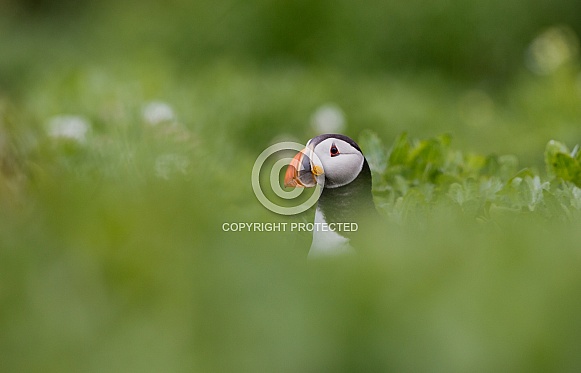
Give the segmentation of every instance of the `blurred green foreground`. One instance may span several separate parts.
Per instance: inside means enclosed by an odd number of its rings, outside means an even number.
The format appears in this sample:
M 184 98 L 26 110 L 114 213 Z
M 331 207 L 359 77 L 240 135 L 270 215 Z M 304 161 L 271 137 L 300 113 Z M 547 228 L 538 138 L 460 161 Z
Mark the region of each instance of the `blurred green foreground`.
M 581 143 L 581 70 L 579 64 L 581 6 L 575 1 L 409 2 L 400 5 L 368 0 L 362 2 L 332 1 L 166 2 L 141 1 L 85 3 L 47 0 L 3 1 L 0 19 L 0 370 L 7 372 L 162 372 L 579 371 L 581 367 L 581 156 L 576 144 Z M 358 140 L 373 166 L 376 204 L 385 220 L 365 222 L 366 238 L 356 257 L 307 262 L 309 232 L 223 232 L 224 222 L 311 222 L 314 211 L 286 218 L 263 209 L 252 192 L 250 174 L 255 158 L 268 146 L 283 139 L 302 142 L 330 127 Z

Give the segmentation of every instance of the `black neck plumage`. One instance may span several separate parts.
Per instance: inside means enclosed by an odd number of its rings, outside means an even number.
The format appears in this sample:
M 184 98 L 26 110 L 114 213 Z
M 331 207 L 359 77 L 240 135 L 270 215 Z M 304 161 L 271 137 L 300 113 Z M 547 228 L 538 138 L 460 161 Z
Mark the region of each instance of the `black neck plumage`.
M 348 223 L 357 222 L 360 218 L 370 214 L 377 214 L 373 200 L 372 191 L 372 180 L 370 168 L 365 159 L 361 171 L 355 180 L 348 184 L 340 187 L 332 188 L 324 187 L 317 206 L 324 216 L 327 223 Z

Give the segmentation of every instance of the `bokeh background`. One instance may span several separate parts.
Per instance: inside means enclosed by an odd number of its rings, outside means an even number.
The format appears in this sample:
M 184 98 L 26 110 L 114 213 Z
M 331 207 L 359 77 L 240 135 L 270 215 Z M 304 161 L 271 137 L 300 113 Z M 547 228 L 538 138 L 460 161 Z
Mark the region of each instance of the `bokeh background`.
M 572 147 L 581 141 L 581 71 L 580 66 L 581 2 L 569 0 L 387 2 L 377 1 L 150 1 L 0 0 L 0 345 L 2 371 L 84 372 L 379 371 L 578 371 L 581 333 L 579 292 L 581 285 L 578 221 L 564 227 L 518 216 L 485 227 L 456 213 L 434 212 L 429 226 L 372 221 L 367 251 L 359 257 L 307 264 L 310 235 L 287 232 L 223 233 L 223 222 L 311 221 L 313 211 L 290 219 L 270 213 L 257 202 L 251 190 L 250 171 L 259 152 L 278 140 L 306 141 L 320 132 L 339 131 L 357 139 L 363 130 L 372 130 L 388 145 L 404 130 L 416 139 L 450 134 L 455 148 L 470 154 L 515 154 L 520 165 L 543 171 L 543 149 L 552 138 Z

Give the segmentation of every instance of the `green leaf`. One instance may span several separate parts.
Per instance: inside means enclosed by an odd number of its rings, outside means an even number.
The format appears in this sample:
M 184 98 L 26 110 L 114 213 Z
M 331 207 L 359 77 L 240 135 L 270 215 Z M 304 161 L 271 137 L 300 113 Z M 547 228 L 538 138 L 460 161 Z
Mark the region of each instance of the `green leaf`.
M 568 147 L 564 144 L 558 141 L 554 140 L 550 140 L 547 144 L 545 151 L 545 154 L 565 153 L 569 153 L 569 151 Z
M 547 145 L 545 151 L 545 161 L 547 169 L 547 173 L 552 177 L 559 178 L 565 181 L 573 182 L 577 186 L 581 186 L 581 154 L 577 145 L 572 152 L 563 144 L 552 139 Z
M 573 149 L 570 154 L 574 158 L 578 161 L 581 162 L 581 149 L 578 143 Z
M 553 172 L 555 176 L 562 179 L 566 181 L 570 181 L 579 187 L 581 187 L 581 166 L 580 162 L 576 159 L 567 154 L 561 153 L 557 153 L 553 158 Z
M 547 144 L 545 150 L 545 163 L 548 175 L 552 177 L 558 177 L 556 167 L 558 166 L 557 159 L 556 160 L 558 154 L 570 154 L 569 150 L 566 145 L 558 141 L 554 140 L 550 140 Z
M 424 181 L 434 182 L 436 177 L 442 173 L 445 165 L 447 164 L 449 152 L 450 137 L 445 135 L 435 138 L 421 141 L 418 145 L 411 150 L 409 156 L 409 164 L 412 169 L 412 173 L 414 178 Z
M 387 153 L 385 148 L 380 137 L 376 133 L 368 130 L 362 132 L 359 139 L 359 143 L 365 155 L 370 167 L 373 172 L 380 173 L 384 173 L 387 166 Z
M 461 184 L 457 183 L 453 183 L 450 187 L 447 194 L 450 199 L 459 205 L 462 206 L 465 200 L 465 192 Z
M 407 133 L 403 132 L 395 139 L 389 153 L 389 166 L 396 165 L 405 165 L 407 162 L 410 149 L 410 145 Z

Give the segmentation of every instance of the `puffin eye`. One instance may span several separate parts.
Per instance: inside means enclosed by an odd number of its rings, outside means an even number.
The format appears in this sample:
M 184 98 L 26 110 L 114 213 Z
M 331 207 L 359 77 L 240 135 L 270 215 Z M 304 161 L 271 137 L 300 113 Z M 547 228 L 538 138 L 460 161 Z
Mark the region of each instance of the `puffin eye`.
M 338 148 L 334 145 L 336 144 L 332 144 L 331 148 L 330 149 L 330 153 L 331 157 L 334 157 L 340 154 Z

